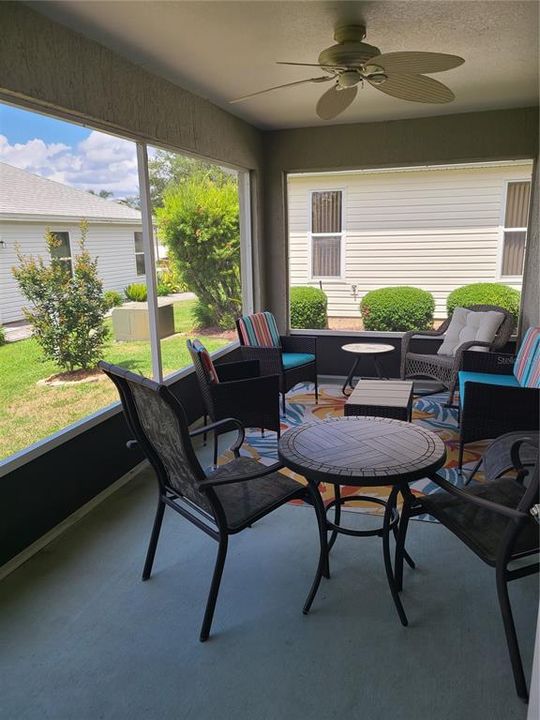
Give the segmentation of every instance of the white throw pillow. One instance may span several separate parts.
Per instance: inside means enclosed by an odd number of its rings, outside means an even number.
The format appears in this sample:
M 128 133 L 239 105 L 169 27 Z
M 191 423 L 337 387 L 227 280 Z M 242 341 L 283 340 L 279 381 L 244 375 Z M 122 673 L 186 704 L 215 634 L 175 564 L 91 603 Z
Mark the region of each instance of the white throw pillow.
M 438 350 L 438 354 L 454 356 L 457 349 L 461 344 L 472 340 L 491 343 L 504 319 L 504 315 L 496 311 L 489 311 L 481 312 L 468 310 L 460 307 L 455 307 L 450 324 L 444 335 L 444 340 Z M 473 346 L 471 350 L 487 352 L 490 348 Z

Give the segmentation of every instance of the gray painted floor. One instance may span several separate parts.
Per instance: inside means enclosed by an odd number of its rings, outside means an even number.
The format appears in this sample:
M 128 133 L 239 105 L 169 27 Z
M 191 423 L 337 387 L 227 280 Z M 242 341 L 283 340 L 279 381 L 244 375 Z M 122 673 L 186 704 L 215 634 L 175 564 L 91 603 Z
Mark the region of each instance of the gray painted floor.
M 153 479 L 145 471 L 2 582 L 0 606 L 0 718 L 10 720 L 184 719 L 329 720 L 334 718 L 418 720 L 523 719 L 527 708 L 515 695 L 496 599 L 493 574 L 441 526 L 418 521 L 411 524 L 409 550 L 418 563 L 417 571 L 406 571 L 404 601 L 411 623 L 407 629 L 400 625 L 386 584 L 379 539 L 339 538 L 332 554 L 332 580 L 324 581 L 308 618 L 300 612 L 316 565 L 316 525 L 311 508 L 286 506 L 232 540 L 211 640 L 200 645 L 198 634 L 216 548 L 212 540 L 170 511 L 166 515 L 153 578 L 145 584 L 139 580 L 155 502 Z M 512 593 L 526 668 L 530 672 L 537 602 L 537 577 L 516 581 Z M 351 521 L 367 526 L 374 518 L 349 513 Z

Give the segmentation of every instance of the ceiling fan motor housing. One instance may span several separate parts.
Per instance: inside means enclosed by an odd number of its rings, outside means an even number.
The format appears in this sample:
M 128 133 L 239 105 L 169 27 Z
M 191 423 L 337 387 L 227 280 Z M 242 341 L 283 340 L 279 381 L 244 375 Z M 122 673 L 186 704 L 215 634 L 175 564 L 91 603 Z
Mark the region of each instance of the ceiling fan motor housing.
M 339 66 L 355 68 L 360 67 L 368 60 L 373 57 L 380 54 L 380 50 L 376 47 L 363 42 L 362 41 L 366 34 L 365 26 L 361 25 L 350 25 L 337 28 L 334 35 L 337 44 L 323 50 L 320 54 L 318 60 L 319 64 L 324 67 Z

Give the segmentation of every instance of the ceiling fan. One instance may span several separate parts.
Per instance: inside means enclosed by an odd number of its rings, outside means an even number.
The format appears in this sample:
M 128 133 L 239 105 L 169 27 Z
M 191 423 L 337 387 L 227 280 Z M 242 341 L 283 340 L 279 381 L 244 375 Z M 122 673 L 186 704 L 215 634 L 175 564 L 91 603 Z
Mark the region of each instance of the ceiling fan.
M 381 54 L 378 48 L 363 42 L 367 29 L 362 25 L 348 25 L 336 29 L 334 35 L 337 44 L 323 50 L 319 55 L 318 63 L 278 62 L 277 64 L 322 68 L 325 75 L 284 84 L 249 94 L 229 101 L 234 104 L 268 92 L 307 83 L 321 83 L 333 81 L 332 87 L 323 94 L 317 103 L 316 110 L 319 117 L 325 120 L 333 119 L 345 110 L 355 100 L 359 84 L 365 81 L 381 92 L 405 100 L 427 103 L 446 103 L 456 99 L 453 93 L 445 84 L 424 75 L 449 70 L 462 64 L 464 59 L 455 55 L 430 52 L 397 52 Z

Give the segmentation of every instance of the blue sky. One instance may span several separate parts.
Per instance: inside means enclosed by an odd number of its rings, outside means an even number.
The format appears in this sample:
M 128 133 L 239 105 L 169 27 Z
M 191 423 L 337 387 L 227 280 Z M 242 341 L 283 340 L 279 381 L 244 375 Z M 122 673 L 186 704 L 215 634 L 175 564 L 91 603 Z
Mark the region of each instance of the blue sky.
M 138 181 L 135 143 L 108 134 L 0 103 L 0 161 L 65 184 L 85 190 L 108 190 L 118 198 L 138 195 Z

